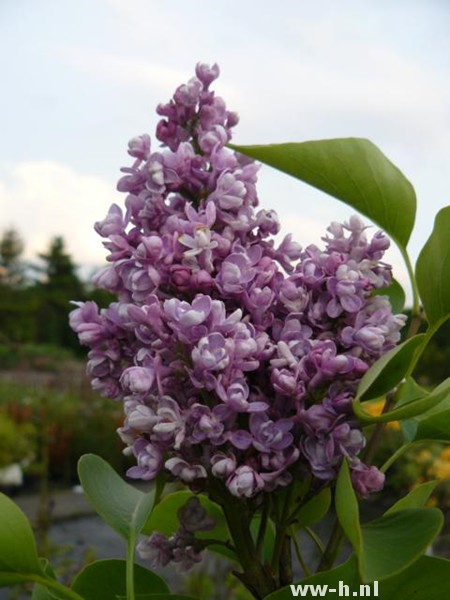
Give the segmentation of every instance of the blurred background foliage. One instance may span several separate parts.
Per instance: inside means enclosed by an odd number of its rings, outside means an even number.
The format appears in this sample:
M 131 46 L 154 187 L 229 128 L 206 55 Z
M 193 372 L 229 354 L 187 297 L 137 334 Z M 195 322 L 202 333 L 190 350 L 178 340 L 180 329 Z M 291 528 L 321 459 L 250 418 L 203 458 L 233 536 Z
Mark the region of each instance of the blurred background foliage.
M 37 255 L 35 263 L 23 260 L 24 243 L 16 230 L 8 229 L 0 236 L 0 369 L 16 367 L 20 358 L 26 361 L 36 359 L 39 352 L 36 346 L 45 346 L 40 353 L 44 356 L 59 352 L 54 348 L 69 350 L 78 355 L 82 355 L 76 336 L 68 327 L 68 313 L 72 309 L 70 302 L 74 300 L 94 300 L 103 306 L 110 302 L 112 296 L 104 291 L 94 289 L 79 277 L 77 267 L 66 249 L 64 239 L 58 236 L 50 240 L 47 251 Z
M 122 473 L 127 466 L 116 430 L 122 424 L 122 411 L 119 405 L 92 392 L 85 376 L 85 351 L 67 324 L 72 300 L 94 300 L 101 306 L 106 306 L 112 299 L 109 293 L 94 289 L 79 277 L 76 265 L 66 249 L 63 238 L 56 237 L 49 241 L 48 249 L 37 257 L 34 263 L 23 260 L 24 244 L 17 230 L 7 229 L 0 237 L 0 469 L 12 463 L 19 463 L 23 468 L 26 483 L 33 488 L 33 482 L 41 477 L 43 469 L 52 482 L 68 485 L 77 481 L 76 464 L 80 454 L 94 452 L 106 458 Z

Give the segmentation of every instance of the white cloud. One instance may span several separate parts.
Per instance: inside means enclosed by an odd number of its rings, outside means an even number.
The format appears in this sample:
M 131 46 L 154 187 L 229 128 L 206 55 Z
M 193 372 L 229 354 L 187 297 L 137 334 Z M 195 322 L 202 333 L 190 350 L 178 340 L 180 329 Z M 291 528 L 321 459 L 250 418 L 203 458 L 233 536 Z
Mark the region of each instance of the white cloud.
M 60 46 L 57 50 L 58 57 L 68 64 L 93 75 L 97 78 L 123 84 L 132 84 L 147 87 L 175 87 L 185 80 L 190 74 L 181 69 L 171 68 L 152 63 L 147 60 L 129 59 L 111 53 L 97 52 L 81 47 Z
M 382 43 L 352 45 L 343 43 L 335 49 L 327 48 L 333 55 L 323 56 L 313 54 L 303 58 L 298 52 L 292 56 L 280 50 L 272 62 L 279 63 L 276 71 L 271 63 L 255 65 L 250 83 L 241 77 L 239 84 L 242 94 L 239 100 L 239 108 L 245 122 L 254 129 L 259 128 L 258 139 L 268 131 L 286 139 L 290 132 L 306 131 L 332 135 L 338 130 L 347 135 L 366 133 L 391 140 L 402 140 L 408 145 L 414 140 L 418 146 L 424 139 L 439 146 L 445 142 L 446 138 L 444 123 L 450 123 L 450 111 L 449 107 L 450 89 L 447 78 L 442 77 L 442 73 L 429 69 L 395 50 L 383 47 Z M 271 73 L 270 79 L 265 75 Z
M 168 98 L 179 85 L 188 81 L 194 74 L 195 63 L 190 64 L 188 69 L 169 67 L 147 60 L 136 58 L 125 58 L 120 55 L 89 50 L 81 47 L 74 47 L 62 46 L 57 49 L 58 58 L 64 61 L 68 65 L 92 75 L 97 79 L 127 86 L 131 85 L 142 89 L 149 99 L 151 95 L 159 96 L 159 101 L 163 101 Z M 224 84 L 221 80 L 220 85 L 220 94 L 232 99 L 238 96 L 237 91 L 230 85 Z
M 116 200 L 114 188 L 106 181 L 98 177 L 78 173 L 69 166 L 51 161 L 29 161 L 10 166 L 4 180 L 0 182 L 0 206 L 3 217 L 2 223 L 5 228 L 12 226 L 16 228 L 24 239 L 26 246 L 26 258 L 35 259 L 37 253 L 47 250 L 51 237 L 59 235 L 64 236 L 69 252 L 74 256 L 76 263 L 101 264 L 106 253 L 101 244 L 101 239 L 93 230 L 93 223 L 104 217 L 111 203 Z

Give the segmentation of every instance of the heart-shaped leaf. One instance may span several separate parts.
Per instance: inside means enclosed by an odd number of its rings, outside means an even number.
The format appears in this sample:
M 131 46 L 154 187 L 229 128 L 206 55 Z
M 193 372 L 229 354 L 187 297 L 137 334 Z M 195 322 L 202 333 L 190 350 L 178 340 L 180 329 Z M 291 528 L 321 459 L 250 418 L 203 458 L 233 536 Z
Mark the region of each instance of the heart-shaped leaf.
M 425 310 L 426 316 L 430 324 L 436 326 L 450 317 L 450 205 L 439 211 L 435 219 L 434 228 L 431 235 L 422 250 L 416 264 L 416 277 L 419 290 Z
M 122 596 L 126 597 L 126 561 L 116 559 L 98 560 L 86 566 L 77 576 L 72 585 L 72 589 L 86 600 L 116 600 L 117 596 Z M 134 586 L 136 597 L 140 594 L 161 594 L 161 597 L 167 598 L 171 598 L 169 588 L 161 577 L 149 570 L 135 564 L 134 567 Z
M 343 201 L 371 219 L 390 235 L 402 248 L 406 247 L 415 222 L 416 202 L 415 192 L 411 184 L 395 165 L 369 140 L 357 138 L 345 138 L 270 145 L 246 146 L 230 146 L 235 150 L 287 173 Z
M 90 454 L 81 457 L 78 466 L 78 473 L 84 490 L 92 505 L 101 518 L 114 529 L 126 540 L 136 536 L 140 531 L 151 512 L 154 501 L 154 493 L 143 493 L 125 482 L 120 477 L 108 463 L 98 456 Z

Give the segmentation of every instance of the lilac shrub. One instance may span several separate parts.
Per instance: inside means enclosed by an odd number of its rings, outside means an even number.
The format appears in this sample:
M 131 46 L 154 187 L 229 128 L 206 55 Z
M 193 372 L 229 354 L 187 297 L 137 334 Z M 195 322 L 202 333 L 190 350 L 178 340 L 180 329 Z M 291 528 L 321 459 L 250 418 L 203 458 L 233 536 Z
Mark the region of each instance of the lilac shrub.
M 199 492 L 220 480 L 234 497 L 250 499 L 312 474 L 317 489 L 335 479 L 344 457 L 348 458 L 354 489 L 363 497 L 382 488 L 385 475 L 359 458 L 366 439 L 351 409 L 358 381 L 372 364 L 398 342 L 405 317 L 393 313 L 387 296 L 372 294 L 391 283 L 391 268 L 381 260 L 390 240 L 380 231 L 369 237 L 367 228 L 356 215 L 343 224 L 331 223 L 321 246 L 310 245 L 303 248 L 288 235 L 278 242 L 279 221 L 275 211 L 260 208 L 256 189 L 258 164 L 226 147 L 238 118 L 210 88 L 220 69 L 198 64 L 195 77 L 177 89 L 171 101 L 156 108 L 161 118 L 155 133 L 161 145 L 154 149 L 147 134 L 131 139 L 127 151 L 133 160 L 117 184 L 126 195 L 123 209 L 114 204 L 95 228 L 109 253 L 109 265 L 95 275 L 95 284 L 117 295 L 117 301 L 100 310 L 94 302 L 78 303 L 69 320 L 81 343 L 90 347 L 87 371 L 94 389 L 124 405 L 125 421 L 118 433 L 137 463 L 128 472 L 129 477 L 152 481 L 162 471 Z M 192 532 L 185 528 L 170 541 L 156 533 L 142 548 L 144 554 L 157 555 L 161 563 L 176 559 L 187 567 L 197 561 L 197 552 L 190 544 Z

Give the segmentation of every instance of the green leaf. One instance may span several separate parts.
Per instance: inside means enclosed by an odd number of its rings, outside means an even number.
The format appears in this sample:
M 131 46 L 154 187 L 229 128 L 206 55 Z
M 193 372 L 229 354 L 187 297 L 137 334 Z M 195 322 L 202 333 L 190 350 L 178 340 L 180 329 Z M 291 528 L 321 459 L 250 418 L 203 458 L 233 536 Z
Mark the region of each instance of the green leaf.
M 359 565 L 361 577 L 364 582 L 384 579 L 401 571 L 407 567 L 421 556 L 439 533 L 443 524 L 443 515 L 438 509 L 430 508 L 412 508 L 393 512 L 361 527 L 362 541 L 362 547 L 359 556 Z
M 408 419 L 402 422 L 402 430 L 404 438 L 408 442 L 413 442 L 422 440 L 447 442 L 450 441 L 450 377 L 439 385 L 431 392 L 422 398 L 403 404 L 398 408 L 387 414 L 393 419 Z
M 378 398 L 384 395 L 400 383 L 410 369 L 413 359 L 415 360 L 424 348 L 425 334 L 419 334 L 409 339 L 388 352 L 375 362 L 363 376 L 358 386 L 357 395 L 361 400 L 368 400 Z
M 358 398 L 354 401 L 353 406 L 354 412 L 361 421 L 369 423 L 384 422 L 389 422 L 404 419 L 410 419 L 417 416 L 423 417 L 430 414 L 431 410 L 436 408 L 447 399 L 450 393 L 450 377 L 438 386 L 431 392 L 424 397 L 415 401 L 404 404 L 398 408 L 378 416 L 372 416 L 364 412 Z
M 369 140 L 357 138 L 346 138 L 325 140 L 257 146 L 229 146 L 237 151 L 285 172 L 345 202 L 376 223 L 384 230 L 402 247 L 406 247 L 415 222 L 416 199 L 413 187 L 396 166 Z
M 397 408 L 401 406 L 420 399 L 426 396 L 429 391 L 422 387 L 410 376 L 408 376 L 403 383 L 399 386 L 395 396 L 396 404 Z
M 351 480 L 349 467 L 347 460 L 344 460 L 339 473 L 336 486 L 335 501 L 336 512 L 340 523 L 344 532 L 350 541 L 358 557 L 360 556 L 362 549 L 362 545 L 361 530 L 359 520 L 359 508 L 358 503 Z
M 117 596 L 122 596 L 126 597 L 126 561 L 116 559 L 98 560 L 86 566 L 77 576 L 72 585 L 72 589 L 86 600 L 116 600 Z M 170 591 L 163 579 L 151 571 L 135 564 L 134 572 L 135 591 L 137 598 L 139 594 L 148 594 L 150 590 L 154 594 L 161 594 L 161 597 L 170 598 Z
M 419 508 L 424 506 L 433 492 L 437 484 L 437 481 L 430 481 L 417 486 L 405 496 L 399 500 L 386 511 L 384 515 L 387 515 L 400 510 L 411 508 Z
M 396 406 L 399 407 L 424 397 L 429 393 L 425 389 L 418 385 L 416 381 L 411 377 L 407 377 L 405 381 L 400 385 L 396 394 Z M 409 442 L 412 440 L 417 429 L 417 424 L 415 418 L 405 419 L 400 421 L 400 425 L 405 441 Z
M 315 592 L 306 595 L 306 588 L 303 588 L 303 594 L 298 596 L 308 598 L 319 597 L 320 595 L 318 586 L 327 586 L 332 589 L 338 590 L 341 581 L 348 585 L 350 589 L 356 590 L 359 583 L 359 578 L 356 558 L 353 556 L 343 564 L 331 570 L 317 573 L 298 582 L 291 585 L 296 586 L 314 586 Z M 264 600 L 292 600 L 294 595 L 290 585 L 267 595 Z M 331 592 L 332 596 L 328 593 L 326 597 L 335 597 L 336 593 Z
M 329 487 L 326 487 L 302 506 L 296 515 L 295 520 L 295 527 L 304 528 L 308 527 L 321 520 L 327 513 L 330 507 L 331 501 L 331 492 Z
M 383 600 L 443 600 L 450 597 L 450 561 L 440 558 L 422 556 L 407 569 L 395 576 L 380 582 L 379 589 L 379 597 Z
M 154 499 L 154 493 L 144 493 L 136 489 L 122 480 L 110 465 L 100 457 L 90 454 L 81 457 L 78 466 L 79 477 L 84 490 L 92 505 L 101 518 L 127 540 L 139 533 L 152 510 Z
M 428 407 L 427 411 L 411 419 L 402 422 L 402 428 L 405 439 L 410 442 L 421 441 L 437 441 L 450 442 L 450 387 L 449 380 L 446 380 L 431 392 L 437 394 L 442 392 L 444 398 L 438 403 L 434 403 Z
M 405 293 L 402 287 L 397 280 L 393 279 L 390 285 L 386 288 L 380 288 L 373 290 L 372 295 L 375 296 L 388 296 L 392 309 L 393 313 L 401 313 L 404 308 L 406 298 Z
M 13 501 L 3 494 L 0 495 L 0 585 L 11 585 L 11 583 L 6 583 L 11 576 L 20 576 L 24 574 L 31 574 L 44 575 L 37 554 L 36 546 L 32 529 L 26 517 Z
M 431 325 L 438 325 L 440 321 L 445 320 L 450 317 L 450 205 L 439 211 L 436 216 L 433 230 L 418 258 L 416 266 L 416 275 L 417 283 L 424 307 L 427 319 Z
M 415 429 L 411 428 L 409 432 L 412 437 L 412 441 L 426 440 L 435 441 L 450 442 L 450 409 L 446 409 L 438 413 L 434 413 L 429 416 L 415 420 Z
M 359 508 L 355 493 L 352 486 L 349 468 L 346 459 L 342 464 L 337 481 L 335 503 L 337 515 L 343 530 L 351 543 L 358 559 L 359 569 L 362 581 L 367 582 L 384 579 L 406 568 L 424 552 L 438 534 L 443 524 L 443 518 L 441 513 L 438 509 L 418 508 L 412 508 L 395 511 L 367 524 L 359 525 Z

